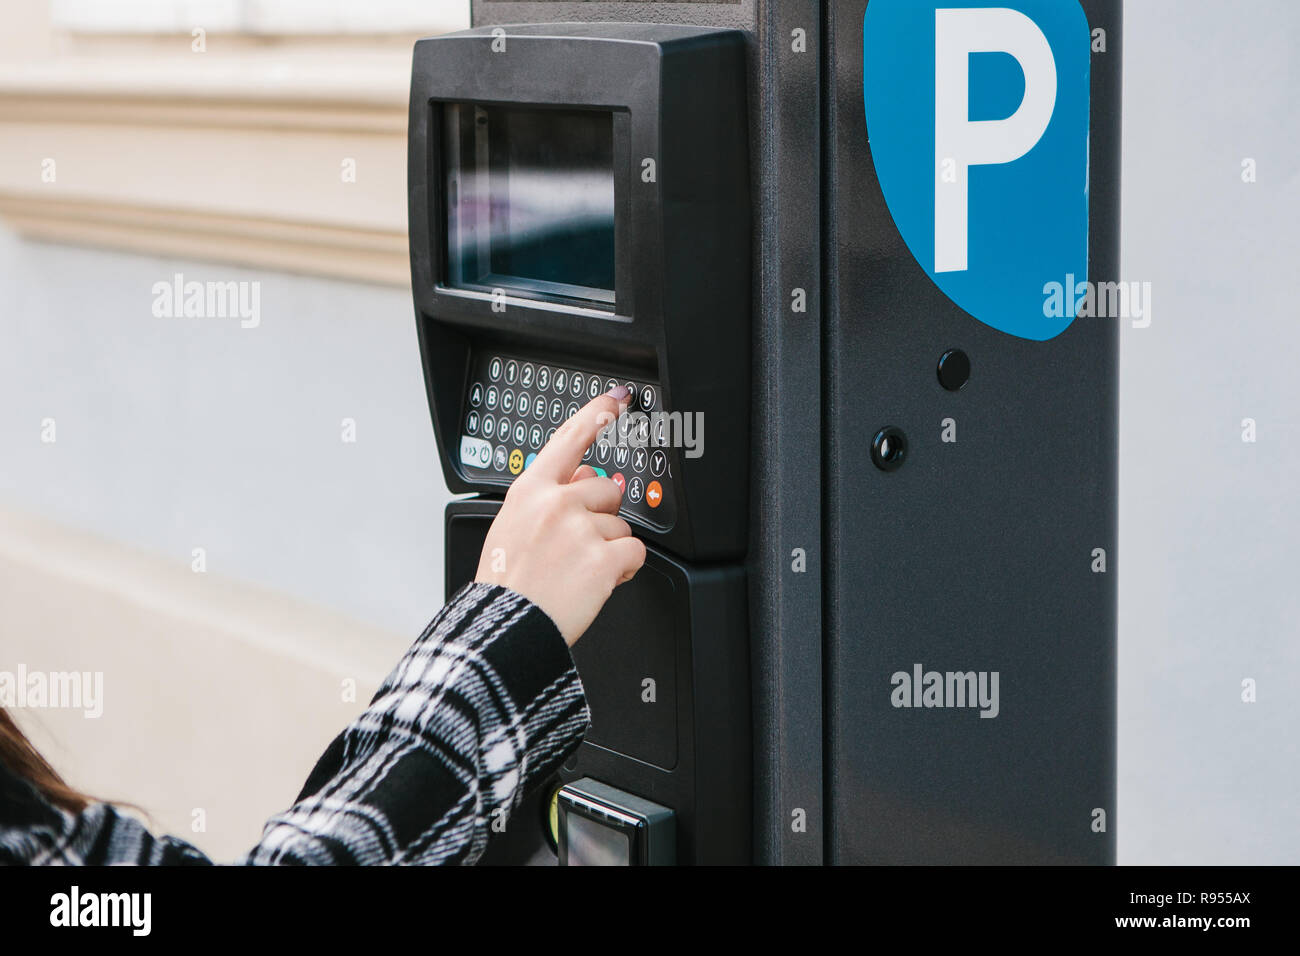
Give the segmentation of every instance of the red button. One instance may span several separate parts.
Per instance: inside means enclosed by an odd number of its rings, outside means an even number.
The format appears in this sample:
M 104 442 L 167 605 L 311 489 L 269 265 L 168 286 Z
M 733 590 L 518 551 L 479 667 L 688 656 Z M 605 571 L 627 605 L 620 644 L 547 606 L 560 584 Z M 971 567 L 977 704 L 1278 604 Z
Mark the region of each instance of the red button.
M 620 493 L 624 492 L 626 484 L 626 480 L 621 472 L 615 472 L 610 478 L 619 485 Z
M 662 498 L 662 487 L 658 481 L 651 481 L 647 487 L 645 494 L 645 498 L 648 504 L 652 508 L 656 508 L 661 504 Z

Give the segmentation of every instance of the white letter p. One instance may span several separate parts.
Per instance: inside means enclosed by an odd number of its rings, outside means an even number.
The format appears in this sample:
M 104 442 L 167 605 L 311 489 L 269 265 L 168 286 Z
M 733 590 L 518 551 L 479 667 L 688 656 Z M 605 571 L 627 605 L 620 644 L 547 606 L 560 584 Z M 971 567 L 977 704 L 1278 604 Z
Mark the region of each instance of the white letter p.
M 1035 23 L 1021 12 L 1005 8 L 935 10 L 935 273 L 967 270 L 968 238 L 968 170 L 970 166 L 1009 163 L 1033 149 L 1047 128 L 1055 107 L 1057 84 L 1055 61 L 1047 39 Z M 1024 74 L 1025 92 L 1018 109 L 1007 119 L 975 121 L 969 120 L 969 56 L 981 52 L 1001 52 L 1015 57 Z M 942 171 L 946 161 L 953 177 L 944 182 Z

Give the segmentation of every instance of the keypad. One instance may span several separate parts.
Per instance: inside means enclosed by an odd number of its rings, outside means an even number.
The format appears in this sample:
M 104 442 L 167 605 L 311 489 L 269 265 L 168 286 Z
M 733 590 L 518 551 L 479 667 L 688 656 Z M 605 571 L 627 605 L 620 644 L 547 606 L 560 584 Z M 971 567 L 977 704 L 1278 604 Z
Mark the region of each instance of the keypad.
M 667 444 L 660 385 L 600 370 L 497 353 L 475 354 L 459 433 L 459 460 L 469 481 L 506 485 L 529 467 L 559 426 L 590 400 L 621 384 L 630 392 L 626 437 L 616 433 L 602 436 L 587 449 L 582 461 L 619 485 L 623 492 L 621 515 L 657 529 L 671 527 L 675 519 L 670 455 Z

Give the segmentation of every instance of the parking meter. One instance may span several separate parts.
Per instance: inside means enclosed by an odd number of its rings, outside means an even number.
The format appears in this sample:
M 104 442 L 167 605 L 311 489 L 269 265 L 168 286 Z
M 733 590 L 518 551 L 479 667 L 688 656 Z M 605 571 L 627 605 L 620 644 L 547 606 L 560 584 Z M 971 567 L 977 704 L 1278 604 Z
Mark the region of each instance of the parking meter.
M 580 865 L 681 863 L 1111 863 L 1115 858 L 1117 381 L 1118 269 L 1121 0 L 743 0 L 701 3 L 474 0 L 471 31 L 420 41 L 413 56 L 408 173 L 412 284 L 428 399 L 443 474 L 452 492 L 473 494 L 446 509 L 446 590 L 472 579 L 490 519 L 553 429 L 587 399 L 619 383 L 632 390 L 630 442 L 593 444 L 585 461 L 624 487 L 623 515 L 647 544 L 646 567 L 615 594 L 573 652 L 594 714 L 590 734 L 558 776 L 490 840 L 484 861 Z

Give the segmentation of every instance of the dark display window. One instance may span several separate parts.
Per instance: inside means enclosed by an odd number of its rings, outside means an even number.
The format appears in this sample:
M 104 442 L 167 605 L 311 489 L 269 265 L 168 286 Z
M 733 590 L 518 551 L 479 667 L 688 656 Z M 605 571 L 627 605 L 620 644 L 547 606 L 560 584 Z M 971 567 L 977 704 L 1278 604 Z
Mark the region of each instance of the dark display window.
M 612 308 L 615 301 L 615 193 L 613 155 L 613 116 L 609 111 L 557 109 L 449 103 L 443 105 L 446 214 L 447 285 L 491 291 L 498 288 L 536 298 L 575 300 Z

